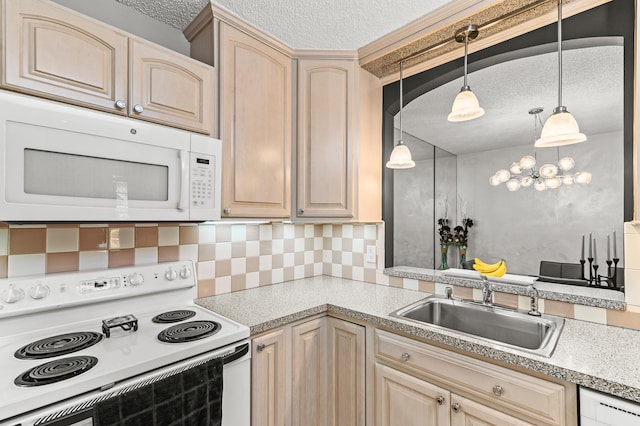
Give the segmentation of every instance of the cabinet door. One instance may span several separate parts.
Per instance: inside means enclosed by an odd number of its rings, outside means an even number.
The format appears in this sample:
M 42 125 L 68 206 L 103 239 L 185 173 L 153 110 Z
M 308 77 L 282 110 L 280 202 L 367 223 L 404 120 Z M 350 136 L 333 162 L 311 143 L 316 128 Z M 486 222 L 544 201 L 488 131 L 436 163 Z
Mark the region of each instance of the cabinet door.
M 52 3 L 35 0 L 5 0 L 3 15 L 2 86 L 14 90 L 125 115 L 127 83 L 127 39 L 126 35 L 87 17 Z M 121 102 L 117 108 L 116 101 Z
M 297 426 L 322 426 L 326 425 L 327 404 L 326 399 L 327 382 L 326 377 L 326 318 L 323 317 L 292 327 L 292 371 L 293 375 L 292 394 L 292 425 Z
M 292 84 L 291 69 L 291 58 L 231 26 L 220 22 L 220 60 L 221 138 L 223 142 L 223 217 L 290 217 L 291 193 L 291 88 Z
M 348 60 L 302 60 L 298 61 L 298 168 L 297 172 L 298 192 L 297 198 L 298 208 L 298 216 L 311 217 L 353 217 L 353 163 L 354 129 L 357 125 L 355 84 L 356 62 Z
M 376 426 L 419 426 L 430 425 L 439 426 L 449 425 L 450 419 L 449 409 L 450 405 L 450 395 L 448 391 L 424 381 L 391 368 L 377 363 L 375 368 L 376 384 Z
M 134 39 L 130 40 L 130 91 L 129 114 L 137 118 L 209 134 L 212 127 L 212 106 L 213 100 L 212 87 L 213 69 L 207 65 L 157 46 Z
M 332 426 L 365 426 L 365 327 L 335 318 L 327 318 L 328 382 L 328 424 Z
M 286 399 L 287 370 L 288 362 L 287 358 L 288 348 L 286 329 L 282 328 L 252 340 L 252 384 L 251 389 L 252 397 L 251 422 L 252 426 L 283 426 L 287 417 L 286 412 L 287 408 Z
M 452 394 L 451 397 L 451 426 L 533 426 L 533 424 L 521 420 L 514 417 L 465 398 Z

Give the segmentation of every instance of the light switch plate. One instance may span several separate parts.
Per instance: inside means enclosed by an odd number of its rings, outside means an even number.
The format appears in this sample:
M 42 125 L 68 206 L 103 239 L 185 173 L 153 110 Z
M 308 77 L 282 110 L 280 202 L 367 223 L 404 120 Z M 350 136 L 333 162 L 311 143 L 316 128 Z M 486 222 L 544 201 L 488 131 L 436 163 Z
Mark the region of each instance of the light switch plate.
M 368 263 L 376 263 L 376 246 L 374 245 L 368 245 L 367 247 L 366 245 L 366 250 L 365 261 Z

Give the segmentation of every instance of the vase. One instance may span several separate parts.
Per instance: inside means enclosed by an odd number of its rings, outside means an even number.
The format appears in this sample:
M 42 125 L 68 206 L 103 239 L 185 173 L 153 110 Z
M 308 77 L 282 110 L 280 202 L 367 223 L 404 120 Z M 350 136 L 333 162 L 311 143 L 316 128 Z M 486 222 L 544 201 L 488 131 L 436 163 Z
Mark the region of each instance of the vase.
M 467 248 L 466 246 L 459 246 L 459 267 L 463 269 L 463 265 L 466 260 L 466 256 Z
M 438 268 L 440 270 L 444 270 L 449 268 L 448 265 L 448 261 L 447 257 L 448 253 L 448 245 L 444 244 L 441 244 L 441 260 L 440 264 Z

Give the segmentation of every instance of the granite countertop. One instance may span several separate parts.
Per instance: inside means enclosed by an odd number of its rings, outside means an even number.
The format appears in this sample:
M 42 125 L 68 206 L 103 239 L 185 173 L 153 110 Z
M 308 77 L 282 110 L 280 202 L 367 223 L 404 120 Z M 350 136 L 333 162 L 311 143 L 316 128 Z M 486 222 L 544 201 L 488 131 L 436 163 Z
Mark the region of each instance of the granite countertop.
M 532 281 L 540 298 L 596 307 L 619 310 L 625 310 L 624 293 L 619 291 L 589 287 L 577 286 L 538 281 Z M 445 271 L 430 269 L 402 266 L 386 268 L 384 271 L 385 275 L 429 281 L 468 287 L 481 288 L 483 283 L 478 279 L 471 279 L 455 275 L 456 269 L 450 269 Z M 523 295 L 530 295 L 527 285 L 509 283 L 497 279 L 491 282 L 497 291 Z M 471 272 L 469 269 L 464 272 Z
M 252 335 L 287 324 L 314 314 L 326 312 L 338 314 L 384 328 L 453 347 L 468 352 L 558 378 L 640 403 L 640 365 L 637 361 L 637 355 L 640 351 L 640 331 L 569 319 L 565 319 L 565 325 L 554 353 L 548 358 L 492 344 L 437 327 L 419 324 L 389 316 L 389 313 L 428 296 L 426 293 L 326 276 L 319 276 L 199 299 L 195 303 L 248 326 Z

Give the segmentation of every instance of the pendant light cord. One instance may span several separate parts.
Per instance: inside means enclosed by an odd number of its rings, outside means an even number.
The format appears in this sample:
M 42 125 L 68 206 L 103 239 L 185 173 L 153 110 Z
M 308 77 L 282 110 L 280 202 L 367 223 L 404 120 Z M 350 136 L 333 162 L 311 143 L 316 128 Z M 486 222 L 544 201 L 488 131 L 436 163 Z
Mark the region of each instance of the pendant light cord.
M 468 32 L 466 32 L 465 35 L 465 44 L 464 63 L 464 82 L 463 86 L 466 88 L 468 86 L 467 81 L 467 67 L 468 47 Z
M 559 69 L 558 92 L 558 106 L 562 106 L 562 62 L 563 64 L 562 57 L 562 4 L 563 0 L 558 0 L 558 53 Z
M 399 116 L 400 138 L 400 143 L 402 143 L 403 139 L 403 125 L 402 121 L 403 103 L 403 62 L 400 62 L 400 112 Z

